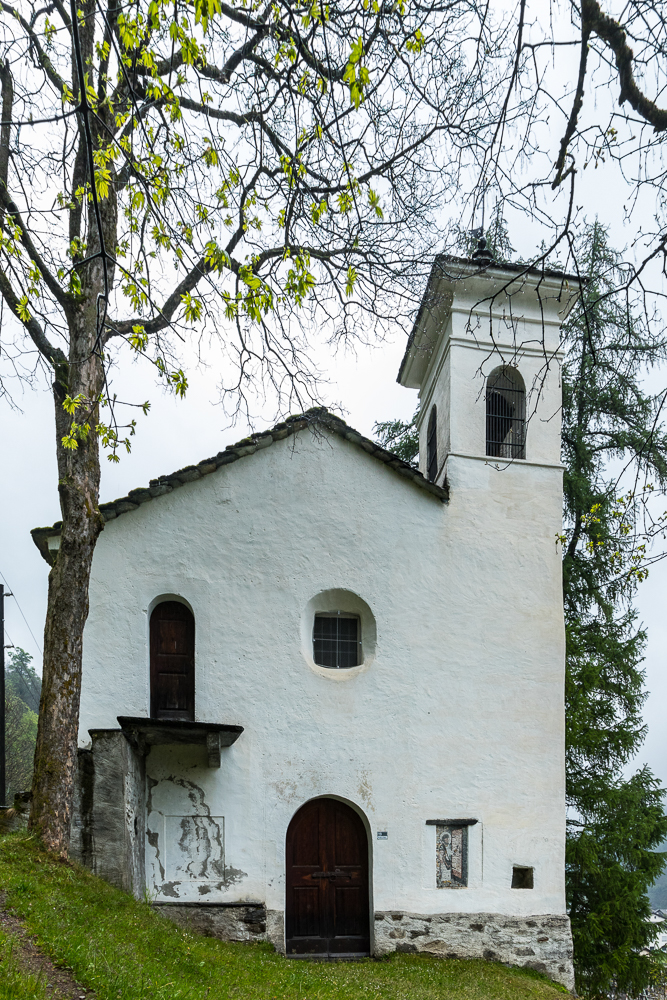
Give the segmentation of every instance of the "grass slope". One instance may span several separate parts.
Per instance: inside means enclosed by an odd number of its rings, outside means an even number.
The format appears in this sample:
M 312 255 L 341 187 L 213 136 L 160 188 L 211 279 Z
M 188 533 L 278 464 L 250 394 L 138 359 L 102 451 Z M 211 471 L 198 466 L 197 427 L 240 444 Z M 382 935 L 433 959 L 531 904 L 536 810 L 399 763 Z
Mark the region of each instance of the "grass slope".
M 22 970 L 14 955 L 13 942 L 4 932 L 0 930 L 0 1000 L 46 1000 L 45 982 Z
M 425 955 L 395 955 L 377 962 L 371 959 L 353 963 L 322 963 L 286 960 L 267 945 L 232 944 L 184 932 L 152 910 L 75 865 L 56 862 L 40 851 L 34 841 L 23 833 L 0 837 L 0 889 L 6 893 L 6 906 L 23 919 L 29 931 L 37 936 L 38 944 L 56 962 L 70 967 L 78 983 L 96 991 L 98 1000 L 246 1000 L 502 1000 L 563 1000 L 565 990 L 535 973 L 477 960 L 443 960 Z M 0 1000 L 40 996 L 39 987 L 26 981 L 25 992 L 12 992 L 16 970 L 5 980 L 0 970 Z

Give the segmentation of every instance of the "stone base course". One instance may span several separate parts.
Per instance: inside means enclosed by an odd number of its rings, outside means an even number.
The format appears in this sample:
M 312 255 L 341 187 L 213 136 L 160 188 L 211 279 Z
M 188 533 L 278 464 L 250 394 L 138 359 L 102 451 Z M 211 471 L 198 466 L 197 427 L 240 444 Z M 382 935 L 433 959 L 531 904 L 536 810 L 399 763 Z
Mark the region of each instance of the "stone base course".
M 374 955 L 380 956 L 393 952 L 426 952 L 446 958 L 481 958 L 535 970 L 560 983 L 570 990 L 574 990 L 574 975 L 572 961 L 572 942 L 569 918 L 565 915 L 538 915 L 523 917 L 514 917 L 491 913 L 455 914 L 450 913 L 429 915 L 392 911 L 375 913 L 375 938 Z
M 241 942 L 267 941 L 267 916 L 265 906 L 256 904 L 232 906 L 228 905 L 153 903 L 154 909 L 184 929 L 209 937 L 215 937 L 226 941 Z
M 490 913 L 424 915 L 399 911 L 375 912 L 374 933 L 374 956 L 379 957 L 394 952 L 412 953 L 423 952 L 446 958 L 479 958 L 538 971 L 571 990 L 575 989 L 572 960 L 572 943 L 569 919 L 566 915 L 539 915 L 524 917 L 513 917 Z M 270 941 L 278 952 L 284 953 L 284 919 L 282 911 L 270 910 L 259 904 L 238 905 L 191 903 L 153 903 L 156 910 L 185 929 L 227 941 L 246 942 Z

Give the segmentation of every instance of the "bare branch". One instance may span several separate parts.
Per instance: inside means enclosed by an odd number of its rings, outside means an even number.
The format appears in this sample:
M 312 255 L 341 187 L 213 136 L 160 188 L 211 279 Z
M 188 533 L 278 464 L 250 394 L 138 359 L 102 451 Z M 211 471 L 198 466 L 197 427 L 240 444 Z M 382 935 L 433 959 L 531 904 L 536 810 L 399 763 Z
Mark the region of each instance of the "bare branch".
M 2 92 L 2 125 L 0 129 L 0 184 L 7 190 L 10 147 L 11 126 L 14 94 L 13 81 L 9 63 L 0 61 L 0 77 Z
M 0 9 L 17 20 L 28 36 L 31 44 L 35 51 L 39 62 L 49 79 L 59 92 L 62 98 L 64 91 L 65 82 L 55 69 L 49 57 L 44 51 L 36 32 L 32 29 L 29 23 L 21 16 L 17 10 L 2 0 L 0 0 Z
M 573 167 L 564 173 L 565 162 L 568 151 L 569 144 L 576 130 L 579 116 L 583 102 L 588 52 L 588 44 L 591 30 L 582 24 L 582 33 L 579 72 L 576 91 L 570 115 L 564 135 L 562 139 L 558 158 L 555 165 L 556 175 L 552 185 L 553 189 L 557 188 Z
M 588 33 L 593 32 L 610 47 L 614 54 L 621 86 L 619 102 L 622 106 L 627 100 L 634 110 L 653 126 L 656 132 L 664 131 L 667 127 L 667 110 L 661 109 L 641 92 L 636 83 L 633 73 L 634 54 L 627 42 L 627 34 L 620 24 L 604 13 L 596 0 L 582 0 L 582 23 Z

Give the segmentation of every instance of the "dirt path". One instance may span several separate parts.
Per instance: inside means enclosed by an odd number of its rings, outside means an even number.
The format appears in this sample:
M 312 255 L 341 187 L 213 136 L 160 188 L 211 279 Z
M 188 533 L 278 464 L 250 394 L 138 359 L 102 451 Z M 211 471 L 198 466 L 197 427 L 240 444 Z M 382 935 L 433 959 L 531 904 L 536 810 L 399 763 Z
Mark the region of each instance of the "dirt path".
M 0 892 L 0 928 L 15 940 L 13 954 L 24 971 L 36 976 L 41 976 L 47 987 L 47 995 L 55 1000 L 94 1000 L 95 994 L 76 983 L 69 969 L 55 966 L 51 960 L 39 950 L 30 934 L 17 918 L 5 910 L 5 894 Z

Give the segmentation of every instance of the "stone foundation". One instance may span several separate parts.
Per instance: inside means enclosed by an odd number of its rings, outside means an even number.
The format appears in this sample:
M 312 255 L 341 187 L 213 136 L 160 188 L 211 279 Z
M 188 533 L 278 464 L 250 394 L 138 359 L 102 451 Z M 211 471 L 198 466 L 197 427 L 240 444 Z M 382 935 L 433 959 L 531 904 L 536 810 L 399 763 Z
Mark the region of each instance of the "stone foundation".
M 414 953 L 425 952 L 444 958 L 479 958 L 536 970 L 570 990 L 574 989 L 570 924 L 567 916 L 544 915 L 516 917 L 485 913 L 424 915 L 397 911 L 375 913 L 373 954 L 378 957 L 394 952 Z M 183 928 L 203 935 L 236 942 L 270 941 L 278 952 L 284 953 L 284 916 L 282 911 L 265 909 L 262 904 L 205 904 L 197 903 L 154 903 L 153 908 Z
M 481 958 L 535 970 L 560 983 L 570 990 L 574 990 L 574 977 L 572 961 L 572 942 L 569 918 L 565 915 L 539 915 L 524 917 L 513 917 L 490 913 L 425 915 L 395 911 L 375 912 L 375 936 L 374 955 L 380 956 L 393 952 L 426 952 L 446 958 Z
M 267 941 L 272 944 L 277 952 L 284 954 L 285 950 L 284 935 L 284 915 L 282 911 L 268 910 L 261 904 L 203 904 L 198 902 L 188 903 L 165 903 L 152 903 L 154 909 L 184 929 L 206 936 L 215 937 L 225 941 L 242 942 L 260 942 Z
M 267 915 L 265 907 L 260 904 L 239 905 L 219 904 L 203 904 L 198 903 L 152 903 L 154 909 L 184 929 L 206 936 L 234 942 L 255 942 L 267 940 Z
M 267 910 L 267 939 L 273 946 L 278 953 L 285 955 L 285 931 L 284 912 L 281 910 Z

